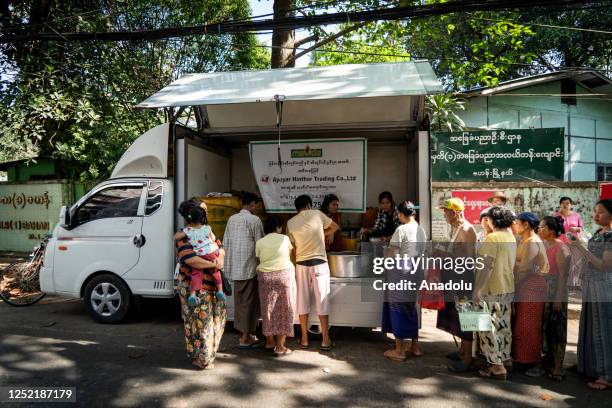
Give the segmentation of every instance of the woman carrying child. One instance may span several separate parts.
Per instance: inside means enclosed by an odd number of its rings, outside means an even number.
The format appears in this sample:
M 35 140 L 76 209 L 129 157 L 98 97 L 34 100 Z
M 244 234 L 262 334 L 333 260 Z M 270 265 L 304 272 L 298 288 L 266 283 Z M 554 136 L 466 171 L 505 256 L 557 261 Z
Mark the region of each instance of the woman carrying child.
M 218 289 L 214 274 L 223 267 L 224 253 L 220 251 L 219 257 L 212 261 L 207 260 L 197 255 L 187 236 L 183 231 L 179 231 L 175 236 L 176 253 L 180 263 L 178 279 L 178 289 L 182 315 L 184 323 L 184 336 L 187 355 L 198 369 L 208 369 L 213 368 L 213 364 L 224 330 L 227 314 L 225 300 L 217 297 L 216 293 Z M 188 299 L 191 292 L 191 275 L 194 270 L 200 270 L 202 274 L 202 286 L 195 294 L 198 299 L 199 306 L 189 306 Z M 193 199 L 183 202 L 180 206 L 178 211 L 185 219 L 186 223 L 189 223 L 188 214 L 194 207 L 201 207 L 205 212 L 205 204 Z
M 188 224 L 182 231 L 176 234 L 176 238 L 182 239 L 186 236 L 196 255 L 214 263 L 222 250 L 220 241 L 217 241 L 215 236 L 211 228 L 208 224 L 207 216 L 205 210 L 200 206 L 193 206 L 186 214 L 185 220 Z M 190 294 L 188 298 L 188 305 L 194 307 L 200 304 L 197 294 L 202 288 L 202 271 L 198 269 L 193 269 L 191 273 Z M 226 300 L 222 285 L 221 273 L 219 269 L 215 268 L 213 276 L 217 290 L 215 295 L 220 300 Z

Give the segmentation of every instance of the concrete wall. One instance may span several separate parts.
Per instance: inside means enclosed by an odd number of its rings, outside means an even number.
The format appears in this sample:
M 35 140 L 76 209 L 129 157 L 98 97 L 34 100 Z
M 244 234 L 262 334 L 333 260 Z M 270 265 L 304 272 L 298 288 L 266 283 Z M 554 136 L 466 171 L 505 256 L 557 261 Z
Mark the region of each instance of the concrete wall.
M 547 185 L 539 183 L 485 183 L 463 182 L 452 183 L 444 182 L 434 182 L 432 186 L 432 202 L 434 207 L 444 198 L 449 198 L 453 190 L 488 190 L 503 191 L 509 198 L 508 206 L 516 212 L 531 211 L 542 217 L 548 215 L 557 210 L 560 197 L 565 196 L 572 198 L 575 202 L 573 209 L 581 215 L 585 225 L 585 231 L 592 233 L 599 229 L 592 219 L 592 212 L 595 204 L 599 199 L 599 183 L 593 182 L 554 182 Z M 432 211 L 432 218 L 433 230 L 438 232 L 433 236 L 433 240 L 444 240 L 450 238 L 445 236 L 441 233 L 445 224 L 443 212 L 434 208 Z
M 612 164 L 612 103 L 598 97 L 584 98 L 578 97 L 576 106 L 563 104 L 560 97 L 537 96 L 490 95 L 472 98 L 468 100 L 465 112 L 457 112 L 469 128 L 536 128 L 563 127 L 565 131 L 565 181 L 597 181 L 596 169 L 598 164 Z M 560 80 L 506 92 L 510 94 L 561 94 Z M 577 84 L 576 94 L 586 94 L 590 92 Z
M 53 180 L 51 181 L 31 181 L 27 183 L 0 183 L 0 251 L 28 252 L 42 240 L 45 234 L 51 233 L 57 223 L 60 209 L 64 205 L 71 205 L 92 187 L 95 183 L 84 183 L 65 180 Z

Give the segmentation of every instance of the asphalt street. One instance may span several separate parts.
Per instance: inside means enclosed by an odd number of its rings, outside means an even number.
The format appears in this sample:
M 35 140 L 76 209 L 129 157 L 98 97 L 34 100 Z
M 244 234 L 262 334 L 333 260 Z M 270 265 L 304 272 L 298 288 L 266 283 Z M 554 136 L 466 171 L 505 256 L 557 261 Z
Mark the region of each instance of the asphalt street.
M 424 357 L 409 359 L 403 363 L 386 360 L 381 354 L 392 345 L 392 340 L 379 332 L 365 329 L 335 328 L 331 331 L 337 345 L 331 353 L 319 353 L 317 339 L 312 341 L 310 350 L 297 350 L 291 355 L 278 359 L 263 350 L 242 351 L 237 348 L 238 335 L 228 326 L 214 370 L 200 372 L 193 370 L 184 353 L 181 323 L 176 314 L 175 305 L 169 301 L 151 301 L 144 304 L 144 310 L 121 325 L 101 325 L 91 320 L 80 301 L 49 297 L 34 306 L 19 309 L 0 303 L 0 386 L 77 387 L 77 406 L 100 407 L 106 406 L 223 407 L 257 406 L 276 407 L 305 406 L 347 406 L 470 407 L 475 406 L 612 407 L 612 392 L 593 392 L 586 388 L 584 379 L 570 371 L 565 382 L 557 383 L 545 378 L 532 379 L 516 372 L 506 381 L 482 380 L 473 374 L 459 375 L 448 372 L 444 355 L 455 348 L 452 336 L 435 329 L 435 311 L 424 311 L 421 338 Z M 566 366 L 575 364 L 577 321 L 571 320 Z M 3 404 L 3 406 L 42 406 L 42 404 Z M 289 346 L 296 348 L 295 340 Z

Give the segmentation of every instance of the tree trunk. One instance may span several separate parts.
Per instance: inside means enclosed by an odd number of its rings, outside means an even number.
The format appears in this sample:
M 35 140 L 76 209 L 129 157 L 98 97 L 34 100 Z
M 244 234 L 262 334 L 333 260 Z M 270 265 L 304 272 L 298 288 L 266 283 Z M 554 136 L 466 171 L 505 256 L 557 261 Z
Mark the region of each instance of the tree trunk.
M 272 37 L 271 68 L 276 68 L 295 67 L 295 62 L 293 58 L 295 52 L 295 34 L 294 30 L 286 30 L 274 29 Z M 274 0 L 273 8 L 274 12 L 274 19 L 278 19 L 288 17 L 296 15 L 294 10 L 295 4 L 294 0 Z

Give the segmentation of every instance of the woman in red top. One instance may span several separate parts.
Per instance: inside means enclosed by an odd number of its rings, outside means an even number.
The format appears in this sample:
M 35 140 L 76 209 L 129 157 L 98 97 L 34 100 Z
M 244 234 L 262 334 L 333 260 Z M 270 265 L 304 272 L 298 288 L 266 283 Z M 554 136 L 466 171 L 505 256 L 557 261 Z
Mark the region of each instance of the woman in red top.
M 339 211 L 338 213 L 339 203 L 339 198 L 333 194 L 329 194 L 325 196 L 323 201 L 321 205 L 321 211 L 335 222 L 339 227 L 341 224 L 341 219 Z M 340 227 L 333 236 L 333 238 L 330 242 L 326 242 L 326 250 L 333 252 L 343 251 L 345 248 L 343 240 Z
M 547 216 L 542 219 L 539 230 L 539 234 L 545 244 L 549 265 L 549 275 L 547 276 L 548 296 L 543 315 L 543 333 L 544 337 L 543 348 L 545 356 L 542 363 L 550 369 L 548 377 L 559 382 L 564 378 L 563 365 L 567 340 L 567 324 L 568 298 L 567 281 L 570 263 L 570 250 L 560 239 L 564 232 L 564 221 L 562 217 Z

